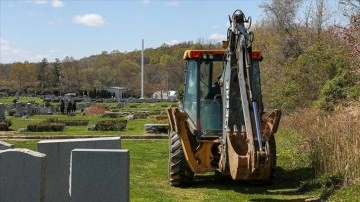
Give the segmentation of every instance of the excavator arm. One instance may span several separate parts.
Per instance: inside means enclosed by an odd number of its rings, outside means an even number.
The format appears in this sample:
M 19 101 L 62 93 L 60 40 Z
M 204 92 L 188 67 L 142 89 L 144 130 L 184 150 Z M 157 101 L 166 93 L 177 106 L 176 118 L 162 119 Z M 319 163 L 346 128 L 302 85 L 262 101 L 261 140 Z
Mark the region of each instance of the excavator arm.
M 253 180 L 261 180 L 266 179 L 270 176 L 272 168 L 274 165 L 276 154 L 274 156 L 275 145 L 269 144 L 275 140 L 273 136 L 279 122 L 281 114 L 279 110 L 276 110 L 272 113 L 263 113 L 259 106 L 260 100 L 254 94 L 255 85 L 254 80 L 255 75 L 253 69 L 252 45 L 253 33 L 248 31 L 249 27 L 245 27 L 245 23 L 251 25 L 251 18 L 246 18 L 242 11 L 236 10 L 231 18 L 229 17 L 231 25 L 228 30 L 227 48 L 225 52 L 226 56 L 226 64 L 222 78 L 223 92 L 225 96 L 223 96 L 223 110 L 224 124 L 222 142 L 221 158 L 219 163 L 219 167 L 223 173 L 228 168 L 233 179 Z M 264 116 L 261 120 L 261 115 Z

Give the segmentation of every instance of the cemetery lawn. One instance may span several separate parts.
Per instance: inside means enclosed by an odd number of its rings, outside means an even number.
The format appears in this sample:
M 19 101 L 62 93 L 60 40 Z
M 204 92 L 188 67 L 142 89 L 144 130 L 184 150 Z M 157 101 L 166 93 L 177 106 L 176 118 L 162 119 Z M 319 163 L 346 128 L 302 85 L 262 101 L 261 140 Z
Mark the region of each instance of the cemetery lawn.
M 130 153 L 130 201 L 138 202 L 139 201 L 205 201 L 303 201 L 308 198 L 317 197 L 321 195 L 323 190 L 321 187 L 304 186 L 305 182 L 311 182 L 311 172 L 309 160 L 300 149 L 301 141 L 295 141 L 294 134 L 281 130 L 277 133 L 278 163 L 274 184 L 266 184 L 252 183 L 240 181 L 232 181 L 231 179 L 219 177 L 215 178 L 209 175 L 202 175 L 196 176 L 194 184 L 188 187 L 179 188 L 170 186 L 168 180 L 168 140 L 121 140 L 121 145 L 122 149 L 128 149 Z M 327 200 L 334 201 L 353 201 L 360 189 L 359 185 L 333 192 Z M 16 147 L 29 148 L 33 150 L 37 150 L 37 140 L 25 141 L 9 141 L 5 140 Z
M 10 120 L 12 123 L 10 130 L 26 136 L 68 136 L 111 136 L 134 135 L 144 135 L 145 131 L 144 124 L 153 123 L 167 123 L 166 110 L 169 107 L 175 107 L 179 105 L 176 103 L 157 102 L 153 103 L 126 103 L 124 107 L 120 108 L 117 108 L 117 102 L 112 102 L 108 103 L 99 103 L 97 104 L 107 106 L 111 112 L 120 112 L 124 114 L 118 118 L 103 118 L 98 114 L 82 114 L 79 109 L 76 111 L 75 116 L 70 116 L 66 114 L 60 114 L 59 112 L 49 115 L 34 115 L 26 117 L 22 117 L 6 116 L 6 119 Z M 63 132 L 19 132 L 19 130 L 25 128 L 29 125 L 39 123 L 47 120 L 48 119 L 71 120 L 87 120 L 90 122 L 85 126 L 66 126 Z M 140 118 L 128 120 L 126 128 L 121 131 L 91 131 L 87 129 L 97 123 L 97 122 L 105 120 L 127 120 L 127 114 L 133 114 L 140 113 L 145 111 L 151 115 L 146 118 Z M 42 100 L 38 98 L 26 98 L 20 97 L 19 101 L 25 103 L 29 101 L 33 101 L 38 104 L 44 104 Z M 8 98 L 1 98 L 0 103 L 12 104 L 14 97 Z M 52 103 L 50 104 L 58 108 L 59 103 Z
M 22 128 L 26 128 L 29 124 L 35 124 L 46 120 L 51 118 L 63 120 L 89 120 L 89 124 L 85 126 L 66 126 L 63 132 L 21 132 L 22 135 L 31 136 L 37 135 L 38 136 L 43 136 L 41 135 L 50 136 L 65 135 L 69 136 L 73 135 L 80 136 L 98 136 L 102 135 L 107 136 L 135 135 L 141 135 L 145 133 L 144 124 L 154 122 L 151 118 L 147 119 L 143 119 L 129 120 L 127 123 L 126 129 L 122 131 L 89 131 L 88 128 L 90 126 L 101 120 L 117 120 L 114 119 L 99 118 L 99 115 L 89 115 L 83 116 L 79 115 L 75 116 L 72 116 L 57 114 L 53 115 L 35 115 L 31 116 L 26 119 L 22 119 L 18 117 L 10 116 L 6 117 L 7 119 L 12 121 L 12 125 L 10 128 L 14 131 L 18 131 Z
M 33 102 L 38 103 L 39 103 L 43 102 L 41 98 L 33 97 L 18 97 L 20 98 L 16 100 L 23 103 Z M 0 103 L 7 104 L 12 104 L 16 98 L 14 97 L 9 97 L 5 98 L 3 97 L 1 98 L 0 99 Z

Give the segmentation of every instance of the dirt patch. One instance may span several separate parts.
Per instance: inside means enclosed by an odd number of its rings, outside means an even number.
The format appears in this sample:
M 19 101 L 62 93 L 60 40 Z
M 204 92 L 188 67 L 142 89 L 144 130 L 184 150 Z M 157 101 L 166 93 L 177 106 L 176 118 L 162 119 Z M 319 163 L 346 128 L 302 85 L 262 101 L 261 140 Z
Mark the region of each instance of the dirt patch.
M 94 104 L 92 105 L 86 109 L 85 109 L 83 113 L 84 115 L 95 114 L 103 114 L 107 111 L 109 111 L 109 108 L 107 106 L 100 104 Z

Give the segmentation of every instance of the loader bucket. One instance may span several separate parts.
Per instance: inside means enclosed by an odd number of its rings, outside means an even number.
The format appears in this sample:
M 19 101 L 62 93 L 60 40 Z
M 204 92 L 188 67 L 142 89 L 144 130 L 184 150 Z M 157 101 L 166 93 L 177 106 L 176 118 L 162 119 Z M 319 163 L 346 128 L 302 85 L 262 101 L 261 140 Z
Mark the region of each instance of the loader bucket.
M 242 180 L 248 179 L 251 173 L 251 157 L 250 153 L 246 139 L 246 135 L 241 135 L 236 133 L 236 134 L 228 132 L 227 135 L 228 152 L 228 156 L 230 172 L 232 179 L 238 179 L 236 180 L 244 179 Z
M 266 142 L 264 150 L 258 151 L 252 151 L 246 136 L 245 134 L 240 134 L 237 132 L 228 132 L 227 134 L 228 156 L 229 168 L 232 179 L 237 180 L 268 180 L 271 174 L 272 170 L 273 160 L 271 155 L 271 151 L 270 147 L 269 142 Z

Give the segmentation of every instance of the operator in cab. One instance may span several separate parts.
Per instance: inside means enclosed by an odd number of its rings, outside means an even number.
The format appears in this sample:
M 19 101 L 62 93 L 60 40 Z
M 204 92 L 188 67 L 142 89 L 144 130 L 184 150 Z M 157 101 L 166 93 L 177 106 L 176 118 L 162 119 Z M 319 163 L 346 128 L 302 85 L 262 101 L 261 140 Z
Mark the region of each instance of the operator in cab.
M 218 79 L 217 80 L 210 89 L 208 93 L 205 97 L 205 99 L 214 99 L 216 95 L 221 95 L 220 82 L 220 80 L 221 76 L 220 76 L 216 78 Z M 220 98 L 219 96 L 218 98 Z

